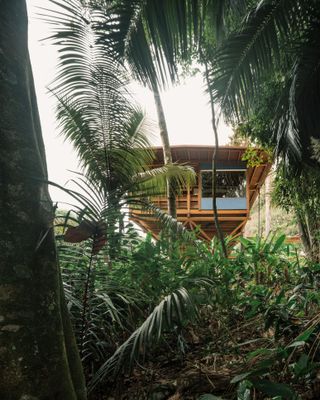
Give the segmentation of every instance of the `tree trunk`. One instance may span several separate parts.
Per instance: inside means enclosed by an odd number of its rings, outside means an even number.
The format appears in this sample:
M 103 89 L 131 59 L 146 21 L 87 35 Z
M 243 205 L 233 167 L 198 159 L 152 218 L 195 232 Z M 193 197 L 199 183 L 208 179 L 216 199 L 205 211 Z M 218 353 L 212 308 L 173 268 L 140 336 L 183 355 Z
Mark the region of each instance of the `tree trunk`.
M 164 165 L 172 163 L 172 157 L 167 127 L 164 112 L 158 87 L 156 84 L 153 84 L 153 88 L 152 86 L 157 112 L 161 139 L 163 148 L 164 160 Z M 176 200 L 172 184 L 168 178 L 167 183 L 167 190 L 168 210 L 168 214 L 174 218 L 177 216 L 176 211 Z
M 47 176 L 44 150 L 27 45 L 27 17 L 25 0 L 4 0 L 1 4 L 0 47 L 0 129 L 1 133 L 0 162 L 0 280 L 0 364 L 1 368 L 0 391 L 0 398 L 8 400 L 81 400 L 86 398 L 83 375 L 67 311 L 59 274 L 52 224 L 53 218 L 53 210 L 46 183 Z
M 309 213 L 305 208 L 302 212 L 301 208 L 297 208 L 295 211 L 302 243 L 306 254 L 309 260 L 315 263 L 320 263 L 320 250 L 319 229 L 320 231 L 318 220 L 314 217 L 314 213 Z
M 269 235 L 271 226 L 271 196 L 270 192 L 271 190 L 270 179 L 270 175 L 268 174 L 266 178 L 265 185 L 265 237 L 267 237 Z
M 210 91 L 209 77 L 209 73 L 208 69 L 207 62 L 205 62 L 205 78 L 209 93 L 210 101 L 211 114 L 212 120 L 211 118 L 212 127 L 214 135 L 214 139 L 215 145 L 212 157 L 212 204 L 213 208 L 214 220 L 218 238 L 220 242 L 223 254 L 226 259 L 228 256 L 226 244 L 224 238 L 224 234 L 221 228 L 218 215 L 217 203 L 216 194 L 216 165 L 217 157 L 219 146 L 219 142 L 215 112 L 214 102 L 211 90 Z

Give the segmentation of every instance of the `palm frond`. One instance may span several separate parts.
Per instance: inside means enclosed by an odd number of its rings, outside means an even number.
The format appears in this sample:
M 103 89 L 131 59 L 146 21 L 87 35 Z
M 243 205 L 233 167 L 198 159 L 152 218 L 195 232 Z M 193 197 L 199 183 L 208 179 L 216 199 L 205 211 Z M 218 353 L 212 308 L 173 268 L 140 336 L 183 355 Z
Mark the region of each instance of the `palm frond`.
M 145 212 L 145 217 L 153 217 L 157 219 L 160 225 L 163 230 L 168 230 L 175 235 L 182 237 L 186 242 L 192 242 L 196 247 L 197 241 L 194 233 L 186 229 L 186 228 L 183 224 L 172 217 L 166 212 L 154 204 L 143 199 L 131 198 L 127 199 L 127 203 L 132 209 L 129 213 L 134 216 L 134 208 L 138 208 L 140 210 Z
M 98 218 L 101 214 L 105 206 L 105 202 L 101 200 L 101 198 L 99 202 L 91 202 L 89 197 L 80 191 L 76 190 L 69 189 L 54 182 L 48 181 L 48 184 L 58 188 L 63 191 L 67 193 L 70 197 L 74 199 L 76 203 L 71 205 L 75 209 L 75 213 L 78 213 L 90 219 L 94 219 Z M 77 181 L 76 183 L 78 186 L 79 184 Z
M 292 81 L 290 97 L 292 112 L 292 118 L 297 126 L 297 130 L 299 134 L 300 146 L 306 150 L 303 155 L 308 155 L 308 161 L 310 161 L 310 155 L 311 137 L 320 138 L 320 121 L 319 117 L 320 105 L 320 54 L 319 43 L 320 27 L 318 22 L 313 22 L 311 27 L 309 27 L 308 32 L 304 35 L 303 42 L 300 46 L 297 59 L 293 67 L 292 76 Z M 318 14 L 320 17 L 320 9 Z
M 148 196 L 164 194 L 167 189 L 167 180 L 169 179 L 173 187 L 176 194 L 181 193 L 182 190 L 193 185 L 195 181 L 196 176 L 193 168 L 185 165 L 171 164 L 167 164 L 161 167 L 146 170 L 133 176 L 132 180 L 132 184 L 134 188 L 132 195 L 139 192 L 144 193 L 144 196 Z
M 178 78 L 177 70 L 178 60 L 187 59 L 193 51 L 197 42 L 200 23 L 200 15 L 201 1 L 175 0 L 167 0 L 159 2 L 149 1 L 134 1 L 122 0 L 114 3 L 113 7 L 106 7 L 104 19 L 95 26 L 100 36 L 99 42 L 106 46 L 106 52 L 117 55 L 128 62 L 135 77 L 142 82 L 150 87 L 164 85 L 170 80 L 174 81 Z
M 233 34 L 217 49 L 211 79 L 211 88 L 214 98 L 220 102 L 222 109 L 237 117 L 241 114 L 246 114 L 254 95 L 259 90 L 260 78 L 280 63 L 280 54 L 284 43 L 290 44 L 290 39 L 295 38 L 295 31 L 305 23 L 305 14 L 300 12 L 301 2 L 294 0 L 263 0 L 248 15 L 241 30 Z
M 114 352 L 119 332 L 131 332 L 135 327 L 134 322 L 136 317 L 144 315 L 139 307 L 146 302 L 145 295 L 127 287 L 122 287 L 116 282 L 106 277 L 105 264 L 102 257 L 97 258 L 89 278 L 89 290 L 86 294 L 86 283 L 88 279 L 88 268 L 90 261 L 90 246 L 69 245 L 58 239 L 58 252 L 63 278 L 66 297 L 81 355 L 82 361 L 85 368 L 94 369 Z
M 144 354 L 149 347 L 158 341 L 165 330 L 171 330 L 178 326 L 182 326 L 184 322 L 192 320 L 197 314 L 196 306 L 188 291 L 184 288 L 180 288 L 164 298 L 154 309 L 150 315 L 138 329 L 134 331 L 130 337 L 117 349 L 113 356 L 104 363 L 97 372 L 90 383 L 89 390 L 93 390 L 106 376 L 113 376 L 117 374 L 124 368 L 131 369 L 135 362 L 139 359 L 140 353 Z
M 318 43 L 318 39 L 320 32 L 319 24 L 312 21 L 304 27 L 304 32 L 301 32 L 301 38 L 297 41 L 295 51 L 295 59 L 290 71 L 288 80 L 284 88 L 282 96 L 277 107 L 274 127 L 277 145 L 276 150 L 278 154 L 285 154 L 291 165 L 301 165 L 301 162 L 313 163 L 312 159 L 312 138 L 319 138 L 320 124 L 319 116 L 320 104 L 319 90 L 320 86 L 320 53 Z M 320 8 L 318 13 L 320 17 Z
M 277 103 L 272 125 L 274 132 L 273 134 L 275 146 L 275 156 L 283 155 L 285 163 L 289 163 L 292 165 L 297 165 L 301 163 L 302 151 L 298 128 L 294 116 L 295 112 L 290 101 L 291 94 L 292 81 L 291 79 L 286 82 L 280 97 Z
M 309 119 L 309 111 L 303 105 L 308 95 L 308 90 L 318 86 L 317 67 L 319 56 L 318 49 L 313 49 L 318 32 L 312 37 L 312 32 L 317 24 L 314 23 L 315 15 L 319 15 L 319 7 L 316 3 L 303 0 L 290 0 L 286 1 L 262 0 L 249 14 L 245 20 L 242 28 L 228 38 L 216 52 L 216 59 L 212 71 L 210 88 L 215 99 L 219 101 L 223 112 L 231 119 L 238 122 L 249 117 L 250 111 L 254 106 L 255 99 L 259 93 L 261 84 L 270 76 L 280 71 L 287 82 L 277 108 L 270 118 L 270 127 L 273 119 L 273 128 L 275 132 L 276 151 L 277 155 L 282 155 L 293 164 L 300 165 L 302 158 L 310 160 L 310 154 L 308 148 L 310 144 L 310 130 L 316 129 L 318 116 L 319 104 L 317 96 L 309 103 L 314 115 Z M 307 80 L 308 74 L 316 80 L 308 86 Z M 302 92 L 305 90 L 306 96 L 303 100 Z
M 57 47 L 59 52 L 58 73 L 53 85 L 52 89 L 61 96 L 70 96 L 68 95 L 83 97 L 95 95 L 92 89 L 95 80 L 103 72 L 107 84 L 107 88 L 113 92 L 120 87 L 123 86 L 124 78 L 123 70 L 115 58 L 110 57 L 101 53 L 101 47 L 96 45 L 96 38 L 92 26 L 95 20 L 100 18 L 100 11 L 93 11 L 80 0 L 49 0 L 56 6 L 50 10 L 43 10 L 43 17 L 52 27 L 53 33 L 48 39 Z
M 126 88 L 126 80 L 123 67 L 116 58 L 104 53 L 102 46 L 98 44 L 95 32 L 93 28 L 94 23 L 101 18 L 101 13 L 97 10 L 91 10 L 88 6 L 84 6 L 80 0 L 54 0 L 54 4 L 59 7 L 59 11 L 51 11 L 47 17 L 53 26 L 55 31 L 50 40 L 59 48 L 59 56 L 58 75 L 52 89 L 58 100 L 58 111 L 57 116 L 64 134 L 75 146 L 84 167 L 102 181 L 116 169 L 119 171 L 123 170 L 122 179 L 132 170 L 136 170 L 137 166 L 141 169 L 143 163 L 151 160 L 152 154 L 146 150 L 149 144 L 143 130 L 145 123 L 145 115 L 133 103 Z M 144 157 L 136 157 L 134 150 L 144 149 Z
M 245 13 L 247 4 L 246 0 L 240 0 L 236 1 L 230 0 L 209 0 L 203 4 L 204 9 L 203 13 L 205 16 L 205 33 L 206 37 L 209 31 L 213 37 L 209 40 L 215 39 L 216 42 L 219 43 L 224 39 L 230 30 L 230 29 L 234 29 L 234 26 L 239 24 L 240 21 Z

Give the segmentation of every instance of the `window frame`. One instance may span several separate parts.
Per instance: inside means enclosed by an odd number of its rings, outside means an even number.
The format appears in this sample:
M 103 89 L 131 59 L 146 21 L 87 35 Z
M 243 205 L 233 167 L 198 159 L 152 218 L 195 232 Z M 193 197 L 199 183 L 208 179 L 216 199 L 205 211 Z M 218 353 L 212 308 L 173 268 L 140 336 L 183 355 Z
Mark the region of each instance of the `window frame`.
M 218 168 L 217 167 L 216 172 L 244 172 L 245 178 L 245 196 L 241 197 L 234 197 L 236 198 L 241 199 L 245 198 L 247 207 L 248 207 L 248 169 L 246 168 Z M 199 172 L 199 183 L 200 183 L 199 187 L 199 191 L 198 204 L 199 210 L 201 210 L 201 200 L 204 198 L 214 198 L 212 197 L 203 197 L 202 195 L 203 191 L 202 178 L 202 173 L 205 172 L 211 172 L 212 174 L 212 169 L 200 169 Z M 221 197 L 217 197 L 217 199 L 224 199 Z

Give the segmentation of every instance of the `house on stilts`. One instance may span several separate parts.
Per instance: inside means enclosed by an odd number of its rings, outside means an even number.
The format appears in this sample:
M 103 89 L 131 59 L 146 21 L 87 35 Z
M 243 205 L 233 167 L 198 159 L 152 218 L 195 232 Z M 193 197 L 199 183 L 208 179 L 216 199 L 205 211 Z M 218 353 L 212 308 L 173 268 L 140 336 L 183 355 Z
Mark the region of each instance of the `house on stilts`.
M 250 216 L 250 211 L 255 201 L 271 167 L 267 154 L 262 150 L 256 148 L 255 153 L 260 161 L 256 166 L 247 167 L 247 162 L 242 160 L 247 147 L 227 146 L 218 148 L 216 163 L 216 184 L 218 216 L 221 228 L 225 236 L 230 235 L 235 237 L 242 234 L 246 223 Z M 198 229 L 199 236 L 206 240 L 211 240 L 216 234 L 213 209 L 212 188 L 212 159 L 214 147 L 202 145 L 180 145 L 171 147 L 173 162 L 192 166 L 196 173 L 196 183 L 191 187 L 183 191 L 176 199 L 177 209 L 177 218 L 187 229 Z M 154 238 L 158 238 L 161 227 L 156 218 L 142 210 L 130 209 L 130 219 L 137 224 L 146 232 L 150 232 Z M 158 167 L 164 164 L 162 147 L 154 147 L 155 157 L 152 167 Z M 152 198 L 152 202 L 163 210 L 167 210 L 167 198 L 164 196 Z

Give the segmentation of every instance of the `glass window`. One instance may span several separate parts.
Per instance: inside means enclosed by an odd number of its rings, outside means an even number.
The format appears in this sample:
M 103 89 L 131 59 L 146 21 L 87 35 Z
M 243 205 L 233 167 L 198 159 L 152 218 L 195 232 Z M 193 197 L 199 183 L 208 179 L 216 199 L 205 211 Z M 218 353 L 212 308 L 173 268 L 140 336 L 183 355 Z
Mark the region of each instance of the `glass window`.
M 216 188 L 217 198 L 231 198 L 246 197 L 246 175 L 245 171 L 231 170 L 218 170 L 216 177 Z M 212 197 L 212 171 L 201 171 L 202 197 Z

